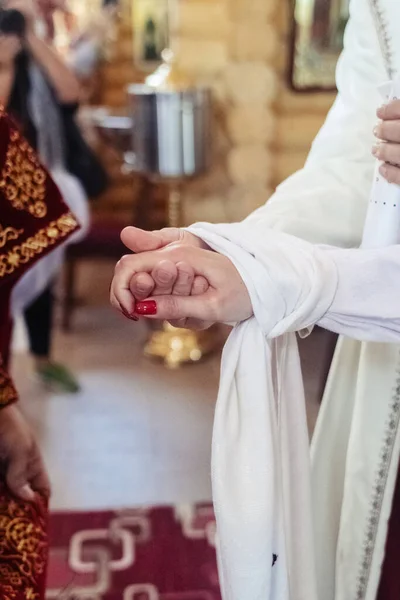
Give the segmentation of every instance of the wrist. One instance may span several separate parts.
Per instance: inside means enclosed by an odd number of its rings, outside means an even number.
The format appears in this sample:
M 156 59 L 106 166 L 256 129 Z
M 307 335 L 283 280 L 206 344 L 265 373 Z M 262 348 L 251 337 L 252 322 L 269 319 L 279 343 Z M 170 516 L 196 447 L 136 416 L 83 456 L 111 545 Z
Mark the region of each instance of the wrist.
M 4 418 L 8 418 L 10 414 L 11 415 L 14 414 L 18 409 L 15 404 L 15 401 L 11 403 L 4 406 L 0 409 L 0 419 Z
M 3 75 L 12 75 L 14 72 L 14 59 L 9 60 L 4 58 L 0 56 L 0 74 Z
M 32 48 L 35 44 L 37 42 L 38 38 L 32 26 L 28 25 L 28 28 L 25 35 L 25 46 L 29 48 L 28 49 Z
M 13 398 L 9 400 L 7 404 L 3 405 L 0 406 L 0 423 L 1 423 L 13 416 L 13 415 L 19 411 L 18 407 L 16 406 L 18 398 Z

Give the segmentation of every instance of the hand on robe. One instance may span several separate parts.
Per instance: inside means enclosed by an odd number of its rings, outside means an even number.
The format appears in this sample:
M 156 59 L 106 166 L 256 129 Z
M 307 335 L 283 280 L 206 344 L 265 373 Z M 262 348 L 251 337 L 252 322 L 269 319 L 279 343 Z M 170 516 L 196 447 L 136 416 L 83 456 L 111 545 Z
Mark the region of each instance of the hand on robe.
M 201 247 L 195 247 L 177 242 L 160 249 L 123 257 L 116 266 L 114 278 L 111 287 L 111 304 L 126 316 L 134 319 L 138 315 L 153 319 L 167 320 L 181 324 L 186 319 L 195 319 L 202 322 L 203 327 L 216 322 L 238 322 L 246 320 L 252 316 L 253 312 L 247 288 L 233 263 L 225 256 Z M 152 295 L 144 301 L 137 302 L 131 288 L 131 280 L 137 274 L 145 274 L 162 281 L 167 295 Z M 191 281 L 195 282 L 195 277 L 200 277 L 203 287 L 197 296 L 177 295 L 172 282 L 179 282 L 178 293 L 189 291 Z M 134 280 L 134 288 L 138 281 Z
M 23 415 L 14 404 L 0 409 L 0 459 L 2 464 L 7 485 L 13 494 L 22 500 L 30 502 L 35 501 L 36 491 L 47 498 L 50 494 L 50 485 L 46 470 L 38 447 L 32 432 Z
M 380 120 L 381 120 L 373 131 L 378 140 L 374 146 L 372 151 L 374 156 L 383 163 L 380 168 L 381 175 L 390 183 L 394 183 L 400 186 L 400 100 L 396 99 L 378 109 L 377 114 Z

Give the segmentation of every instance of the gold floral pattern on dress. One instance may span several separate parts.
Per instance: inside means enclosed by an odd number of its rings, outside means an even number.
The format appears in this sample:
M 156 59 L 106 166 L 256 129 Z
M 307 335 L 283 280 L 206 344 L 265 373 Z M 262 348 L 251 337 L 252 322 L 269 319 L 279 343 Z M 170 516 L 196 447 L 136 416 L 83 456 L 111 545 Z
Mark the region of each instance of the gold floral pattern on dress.
M 46 216 L 47 212 L 47 207 L 45 202 L 46 188 L 46 180 L 47 176 L 45 171 L 40 164 L 33 149 L 29 144 L 20 134 L 16 128 L 11 133 L 4 166 L 0 178 L 0 189 L 3 193 L 5 197 L 12 205 L 15 209 L 27 211 L 36 218 L 42 218 Z
M 23 233 L 23 229 L 18 230 L 12 227 L 8 227 L 4 229 L 0 224 L 0 248 L 5 247 L 6 243 L 13 240 L 17 240 L 22 233 Z
M 37 232 L 36 234 L 28 238 L 22 243 L 13 247 L 10 251 L 0 255 L 0 278 L 11 274 L 23 265 L 28 263 L 34 258 L 38 256 L 61 239 L 65 237 L 78 228 L 78 224 L 72 213 L 67 213 Z
M 12 381 L 7 372 L 4 368 L 2 359 L 0 354 L 0 407 L 3 407 L 17 401 L 18 397 L 17 393 Z
M 3 489 L 4 493 L 0 494 L 0 598 L 12 600 L 23 598 L 27 600 L 39 600 L 39 596 L 36 591 L 39 581 L 44 577 L 47 561 L 48 538 L 47 533 L 47 524 L 45 519 L 34 505 L 11 500 L 8 492 Z

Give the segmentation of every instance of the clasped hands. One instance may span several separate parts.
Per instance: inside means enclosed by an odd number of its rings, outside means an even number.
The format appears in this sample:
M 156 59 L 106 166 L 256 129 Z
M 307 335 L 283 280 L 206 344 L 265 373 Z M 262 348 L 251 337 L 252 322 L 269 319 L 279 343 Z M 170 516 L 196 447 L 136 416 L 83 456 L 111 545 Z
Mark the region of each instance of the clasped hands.
M 139 315 L 151 319 L 167 320 L 176 326 L 194 329 L 206 329 L 216 322 L 241 322 L 251 317 L 253 312 L 249 295 L 242 279 L 232 262 L 226 257 L 213 251 L 196 236 L 184 230 L 170 228 L 155 232 L 148 232 L 129 226 L 121 234 L 122 241 L 135 254 L 124 256 L 116 266 L 110 294 L 112 305 L 128 318 L 136 321 Z
M 247 290 L 236 268 L 228 258 L 210 250 L 199 238 L 189 232 L 177 229 L 167 229 L 157 232 L 147 232 L 131 227 L 123 230 L 122 239 L 127 247 L 136 254 L 123 257 L 116 267 L 111 289 L 111 303 L 127 317 L 136 320 L 139 314 L 147 318 L 169 320 L 173 325 L 195 329 L 205 329 L 215 322 L 240 322 L 250 317 L 253 311 Z M 378 109 L 377 114 L 379 121 L 373 131 L 377 140 L 372 150 L 373 155 L 381 161 L 380 172 L 389 182 L 400 184 L 400 100 L 396 99 Z

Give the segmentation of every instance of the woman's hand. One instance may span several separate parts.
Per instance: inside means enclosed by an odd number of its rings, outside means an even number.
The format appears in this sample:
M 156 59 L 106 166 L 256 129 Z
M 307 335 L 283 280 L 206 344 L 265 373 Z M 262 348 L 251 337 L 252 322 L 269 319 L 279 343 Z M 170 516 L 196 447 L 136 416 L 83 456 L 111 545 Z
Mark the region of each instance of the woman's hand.
M 4 8 L 8 10 L 16 10 L 23 14 L 26 23 L 27 31 L 28 32 L 32 31 L 34 28 L 35 21 L 37 14 L 35 5 L 33 0 L 5 0 L 4 4 Z
M 377 114 L 381 121 L 373 131 L 378 140 L 377 144 L 373 148 L 373 155 L 384 163 L 380 166 L 380 173 L 388 182 L 400 185 L 400 100 L 394 100 L 378 109 Z
M 195 296 L 203 294 L 208 290 L 209 284 L 204 277 L 196 276 L 192 267 L 183 262 L 164 269 L 162 264 L 156 265 L 151 274 L 145 273 L 138 273 L 133 276 L 130 283 L 130 289 L 136 301 L 141 301 L 152 296 L 172 295 L 185 296 Z M 129 249 L 136 253 L 160 249 L 174 243 L 178 243 L 182 246 L 187 245 L 200 248 L 208 249 L 207 245 L 191 233 L 177 228 L 166 228 L 158 231 L 150 232 L 133 227 L 127 227 L 121 234 L 122 241 Z M 170 320 L 172 326 L 200 330 L 208 328 L 211 324 L 197 319 L 184 318 L 179 320 Z
M 78 80 L 59 55 L 53 48 L 35 34 L 35 20 L 37 15 L 35 3 L 31 0 L 7 0 L 4 8 L 18 10 L 23 14 L 26 20 L 27 28 L 25 39 L 25 44 L 30 54 L 34 60 L 41 68 L 53 90 L 59 103 L 64 104 L 77 104 L 80 100 L 80 86 Z
M 187 263 L 181 262 L 176 265 L 168 261 L 162 261 L 156 265 L 150 274 L 146 273 L 140 273 L 133 276 L 130 283 L 130 290 L 137 303 L 150 297 L 175 295 L 183 297 L 203 295 L 208 289 L 209 285 L 203 276 L 196 276 L 194 269 Z M 184 318 L 176 320 L 170 320 L 171 325 L 177 327 L 200 330 L 208 328 L 210 324 L 195 319 Z
M 158 250 L 123 257 L 116 267 L 111 289 L 111 304 L 131 319 L 139 315 L 149 318 L 175 321 L 185 319 L 197 319 L 210 325 L 215 322 L 236 322 L 248 319 L 252 314 L 252 307 L 246 287 L 238 272 L 231 261 L 223 255 L 197 247 L 188 246 L 178 242 Z M 195 296 L 179 296 L 171 290 L 167 295 L 151 297 L 137 303 L 131 289 L 131 281 L 137 273 L 154 274 L 158 270 L 173 277 L 177 276 L 178 268 L 182 269 L 183 264 L 185 269 L 191 269 L 194 277 L 202 277 L 208 284 L 207 290 Z
M 31 430 L 23 415 L 16 406 L 14 405 L 0 409 L 0 461 L 3 465 L 7 484 L 10 490 L 18 497 L 26 501 L 35 501 L 35 491 L 47 496 L 50 494 L 50 485 L 41 455 Z
M 0 35 L 0 70 L 13 68 L 15 59 L 20 52 L 22 48 L 21 42 L 18 36 L 12 35 Z
M 208 284 L 204 279 L 195 275 L 189 266 L 181 265 L 172 272 L 164 272 L 161 267 L 156 267 L 152 275 L 145 273 L 138 273 L 133 276 L 131 282 L 131 292 L 137 300 L 142 300 L 152 295 L 167 295 L 173 292 L 179 295 L 188 296 L 192 294 L 197 295 L 206 291 Z M 189 246 L 206 249 L 210 249 L 204 242 L 189 232 L 176 228 L 166 228 L 159 231 L 150 232 L 133 227 L 126 227 L 121 234 L 121 239 L 127 248 L 136 253 L 148 252 L 161 249 L 177 242 L 181 246 Z

